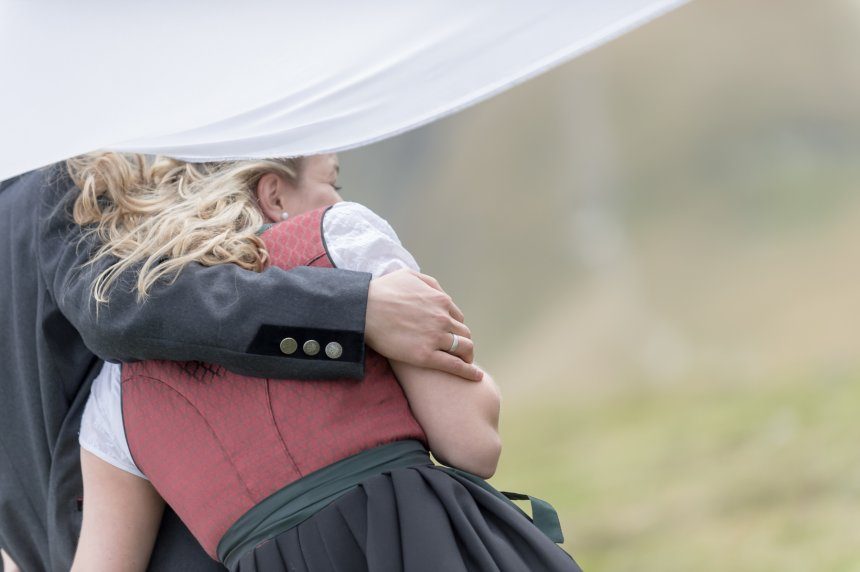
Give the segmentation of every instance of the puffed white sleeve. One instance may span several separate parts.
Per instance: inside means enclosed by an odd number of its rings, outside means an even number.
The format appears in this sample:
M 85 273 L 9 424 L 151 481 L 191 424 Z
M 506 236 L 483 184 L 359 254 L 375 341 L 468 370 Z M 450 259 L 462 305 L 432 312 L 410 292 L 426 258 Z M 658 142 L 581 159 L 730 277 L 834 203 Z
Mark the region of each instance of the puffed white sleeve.
M 124 471 L 145 479 L 146 478 L 133 461 L 126 438 L 122 416 L 121 387 L 121 365 L 106 362 L 93 382 L 82 418 L 79 439 L 80 446 L 110 464 Z
M 399 269 L 406 268 L 418 271 L 419 267 L 412 255 L 404 248 L 392 227 L 381 217 L 363 205 L 352 202 L 342 202 L 336 204 L 326 212 L 323 221 L 323 235 L 328 254 L 336 267 L 345 269 L 371 273 L 375 278 Z

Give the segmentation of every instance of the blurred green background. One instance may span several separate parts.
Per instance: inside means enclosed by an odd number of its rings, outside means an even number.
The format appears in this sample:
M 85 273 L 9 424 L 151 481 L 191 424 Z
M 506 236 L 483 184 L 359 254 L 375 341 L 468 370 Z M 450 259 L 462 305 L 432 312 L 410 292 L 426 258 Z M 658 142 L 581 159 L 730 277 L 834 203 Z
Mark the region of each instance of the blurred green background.
M 860 571 L 860 139 L 860 0 L 697 0 L 678 11 L 505 94 L 431 126 L 341 156 L 345 197 L 368 204 L 389 220 L 427 272 L 437 277 L 464 310 L 478 346 L 478 360 L 493 373 L 503 391 L 502 429 L 505 451 L 494 484 L 501 489 L 528 492 L 552 501 L 561 514 L 569 552 L 589 571 Z

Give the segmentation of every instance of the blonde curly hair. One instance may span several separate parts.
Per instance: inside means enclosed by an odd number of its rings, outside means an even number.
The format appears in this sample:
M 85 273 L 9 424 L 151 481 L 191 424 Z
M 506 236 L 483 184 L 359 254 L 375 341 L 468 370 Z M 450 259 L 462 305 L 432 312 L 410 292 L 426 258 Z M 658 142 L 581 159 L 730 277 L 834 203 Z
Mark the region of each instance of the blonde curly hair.
M 161 279 L 172 281 L 187 264 L 195 262 L 205 265 L 233 263 L 250 270 L 262 271 L 268 259 L 264 244 L 257 234 L 265 219 L 257 204 L 255 193 L 258 181 L 265 173 L 275 173 L 294 183 L 299 180 L 302 158 L 235 161 L 216 163 L 190 163 L 167 157 L 107 152 L 96 152 L 68 159 L 66 167 L 73 181 L 81 191 L 73 206 L 73 220 L 84 229 L 84 237 L 95 236 L 100 246 L 88 263 L 92 265 L 109 258 L 111 263 L 95 277 L 92 286 L 92 294 L 97 303 L 108 303 L 110 291 L 124 271 L 139 265 L 135 285 L 139 300 L 144 301 L 154 284 Z

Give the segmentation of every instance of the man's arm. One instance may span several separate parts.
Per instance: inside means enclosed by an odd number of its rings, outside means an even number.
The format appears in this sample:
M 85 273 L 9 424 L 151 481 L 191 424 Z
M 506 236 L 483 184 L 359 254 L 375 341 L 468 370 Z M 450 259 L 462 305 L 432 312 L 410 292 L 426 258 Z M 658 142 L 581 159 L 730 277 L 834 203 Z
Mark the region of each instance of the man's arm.
M 81 242 L 82 231 L 70 218 L 71 207 L 78 192 L 60 164 L 52 168 L 29 174 L 16 183 L 48 188 L 32 190 L 43 193 L 44 201 L 40 232 L 39 264 L 45 279 L 62 312 L 77 330 L 90 349 L 102 358 L 123 361 L 150 359 L 193 360 L 217 363 L 241 374 L 286 378 L 316 378 L 359 377 L 363 374 L 363 354 L 370 274 L 335 269 L 297 268 L 287 272 L 273 267 L 259 274 L 228 264 L 206 267 L 194 263 L 183 269 L 173 283 L 156 285 L 146 303 L 139 303 L 129 284 L 134 284 L 133 270 L 121 278 L 107 305 L 97 308 L 89 287 L 102 266 L 85 266 L 95 246 L 90 238 Z M 371 295 L 373 319 L 369 325 L 374 348 L 382 354 L 419 365 L 441 368 L 476 379 L 480 374 L 468 363 L 439 362 L 435 351 L 449 326 L 438 317 L 443 314 L 462 320 L 451 300 L 417 278 L 393 301 L 390 288 L 375 288 Z M 280 351 L 280 341 L 287 337 L 311 337 L 315 335 L 340 342 L 351 361 L 329 359 L 323 351 L 312 357 L 300 352 L 287 356 Z M 391 323 L 388 317 L 405 312 L 410 324 L 429 324 L 420 329 Z

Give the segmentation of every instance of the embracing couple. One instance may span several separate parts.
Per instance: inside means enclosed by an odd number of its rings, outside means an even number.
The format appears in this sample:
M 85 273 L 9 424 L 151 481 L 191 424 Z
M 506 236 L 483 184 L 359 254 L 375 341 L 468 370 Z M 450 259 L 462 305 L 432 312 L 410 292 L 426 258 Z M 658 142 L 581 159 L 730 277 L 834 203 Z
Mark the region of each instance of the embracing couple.
M 360 571 L 580 570 L 554 542 L 562 539 L 551 507 L 533 498 L 533 520 L 485 481 L 495 470 L 501 449 L 498 427 L 500 395 L 492 378 L 472 363 L 474 345 L 461 312 L 433 279 L 424 275 L 387 222 L 363 206 L 340 200 L 336 155 L 191 164 L 168 158 L 98 152 L 0 183 L 0 266 L 3 376 L 0 380 L 0 547 L 26 572 L 42 570 L 109 571 L 155 570 Z

